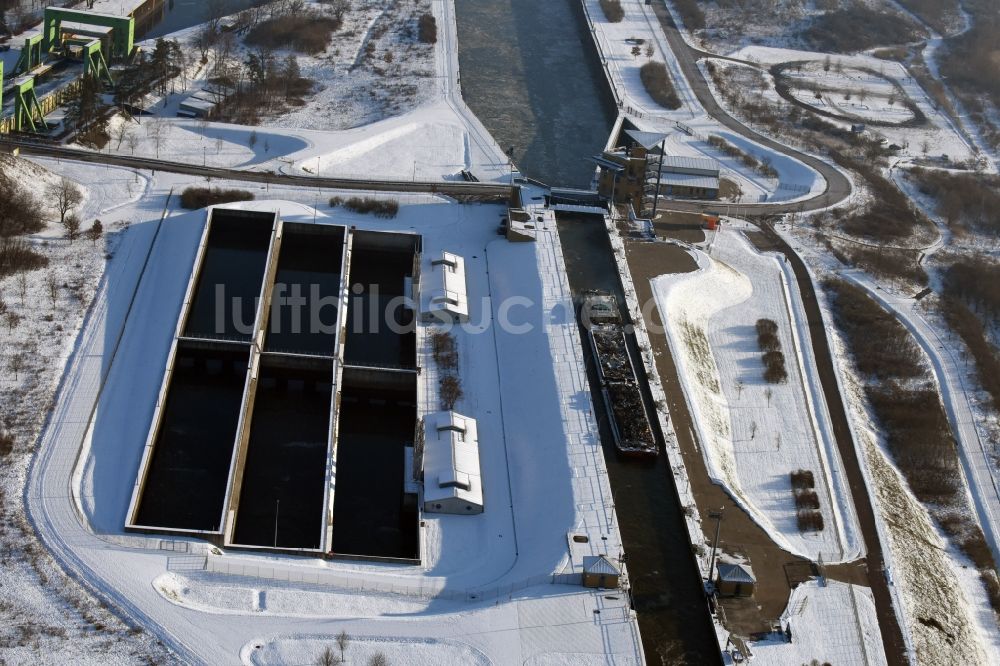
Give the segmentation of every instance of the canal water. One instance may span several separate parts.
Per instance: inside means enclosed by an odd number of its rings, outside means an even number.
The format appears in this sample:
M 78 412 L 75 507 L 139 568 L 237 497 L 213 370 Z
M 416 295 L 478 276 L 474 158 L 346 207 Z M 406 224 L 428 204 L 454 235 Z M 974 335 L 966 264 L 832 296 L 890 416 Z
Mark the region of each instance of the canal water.
M 617 114 L 587 29 L 581 0 L 456 0 L 462 93 L 467 103 L 503 148 L 513 147 L 514 164 L 526 175 L 552 185 L 588 188 L 595 168 L 590 159 L 603 149 Z
M 720 662 L 720 652 L 709 617 L 700 574 L 695 564 L 672 474 L 662 449 L 662 436 L 657 422 L 652 424 L 661 453 L 655 460 L 646 462 L 618 455 L 604 409 L 597 408 L 599 425 L 632 585 L 633 603 L 637 613 L 647 662 L 651 664 L 714 664 Z M 602 290 L 615 294 L 624 321 L 629 321 L 624 294 L 603 219 L 594 215 L 560 215 L 557 220 L 570 286 L 576 297 L 589 290 Z M 645 400 L 651 401 L 644 369 L 640 362 L 635 337 L 630 333 L 626 336 Z M 595 361 L 586 347 L 584 351 L 595 406 L 602 402 Z

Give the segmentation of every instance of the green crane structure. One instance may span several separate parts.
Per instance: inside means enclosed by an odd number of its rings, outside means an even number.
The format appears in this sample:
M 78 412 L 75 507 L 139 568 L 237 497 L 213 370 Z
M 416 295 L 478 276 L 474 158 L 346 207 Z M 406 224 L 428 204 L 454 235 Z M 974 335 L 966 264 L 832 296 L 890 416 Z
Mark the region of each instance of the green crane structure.
M 135 19 L 130 16 L 120 16 L 88 11 L 49 7 L 44 11 L 42 39 L 44 52 L 49 52 L 61 46 L 62 34 L 62 23 L 67 22 L 112 28 L 111 39 L 111 48 L 107 60 L 126 59 L 132 56 L 134 50 L 135 28 Z

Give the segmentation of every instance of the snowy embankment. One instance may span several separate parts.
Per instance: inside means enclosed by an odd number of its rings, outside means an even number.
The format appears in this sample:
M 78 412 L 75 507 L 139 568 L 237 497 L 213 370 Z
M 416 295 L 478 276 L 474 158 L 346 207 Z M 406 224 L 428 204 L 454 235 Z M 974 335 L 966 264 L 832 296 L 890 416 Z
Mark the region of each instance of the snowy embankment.
M 854 513 L 811 351 L 804 313 L 797 304 L 799 295 L 784 265 L 775 256 L 757 254 L 740 232 L 727 230 L 720 232 L 712 245 L 712 257 L 697 251 L 698 271 L 688 274 L 664 276 L 652 281 L 657 302 L 667 326 L 667 333 L 711 474 L 784 549 L 810 559 L 837 562 L 854 560 L 861 552 Z M 754 326 L 760 318 L 776 321 L 788 373 L 787 382 L 766 383 Z M 789 475 L 798 469 L 813 471 L 824 529 L 804 532 L 798 529 L 796 500 Z
M 835 581 L 811 580 L 798 586 L 792 591 L 787 608 L 781 619 L 781 624 L 791 637 L 791 642 L 769 639 L 753 643 L 754 664 L 781 666 L 792 664 L 828 663 L 835 664 L 886 664 L 886 659 L 873 597 L 870 588 Z
M 680 67 L 652 10 L 640 0 L 622 0 L 625 16 L 621 22 L 613 23 L 606 19 L 597 0 L 583 0 L 593 38 L 602 61 L 603 68 L 621 111 L 643 130 L 668 133 L 667 153 L 675 156 L 706 157 L 719 161 L 723 178 L 732 182 L 740 188 L 739 201 L 755 203 L 798 200 L 819 194 L 825 189 L 825 182 L 819 174 L 800 162 L 736 134 L 706 114 Z M 662 62 L 667 68 L 681 104 L 677 110 L 667 110 L 652 99 L 641 80 L 639 69 L 648 62 Z M 707 142 L 712 135 L 721 137 L 762 163 L 770 164 L 778 176 L 767 177 L 743 164 L 740 160 L 726 155 Z

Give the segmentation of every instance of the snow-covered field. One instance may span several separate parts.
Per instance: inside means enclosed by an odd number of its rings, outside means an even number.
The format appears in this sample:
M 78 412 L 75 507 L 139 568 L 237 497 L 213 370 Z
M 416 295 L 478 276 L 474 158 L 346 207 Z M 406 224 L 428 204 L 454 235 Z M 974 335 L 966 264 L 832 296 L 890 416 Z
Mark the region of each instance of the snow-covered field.
M 804 62 L 802 73 L 793 68 L 785 71 L 795 81 L 833 88 L 843 87 L 855 91 L 851 100 L 844 100 L 842 94 L 826 94 L 836 106 L 831 111 L 859 115 L 873 114 L 874 119 L 900 123 L 906 110 L 901 100 L 890 106 L 888 88 L 892 86 L 882 81 L 882 76 L 899 85 L 905 95 L 927 117 L 927 123 L 917 127 L 896 127 L 888 126 L 870 127 L 869 132 L 901 147 L 897 159 L 910 160 L 947 155 L 951 162 L 959 163 L 976 159 L 976 152 L 944 111 L 940 110 L 902 63 L 884 60 L 866 54 L 840 55 L 771 47 L 751 46 L 727 53 L 729 57 L 747 61 L 765 69 L 773 65 L 790 62 Z M 765 100 L 779 106 L 789 106 L 775 91 L 772 77 L 767 73 L 767 89 L 757 91 Z M 816 100 L 812 93 L 801 90 L 798 94 L 803 102 L 817 106 L 822 100 Z M 714 64 L 724 70 L 745 66 L 716 59 Z M 846 129 L 850 128 L 851 122 L 827 118 L 831 122 Z M 861 90 L 866 90 L 870 97 L 860 100 Z M 831 65 L 829 72 L 823 69 L 829 57 Z M 860 70 L 868 70 L 878 73 L 877 78 Z M 716 94 L 720 103 L 725 104 L 725 96 Z
M 886 660 L 874 603 L 870 589 L 835 581 L 813 580 L 797 586 L 791 594 L 786 612 L 782 615 L 781 626 L 792 639 L 788 642 L 776 636 L 754 643 L 752 649 L 755 655 L 754 663 L 775 665 L 820 663 L 843 664 L 885 664 Z
M 815 561 L 838 562 L 856 559 L 862 550 L 857 536 L 854 514 L 808 340 L 808 328 L 791 271 L 778 257 L 757 253 L 740 232 L 726 228 L 711 241 L 711 256 L 696 252 L 700 269 L 693 273 L 659 277 L 652 284 L 703 445 L 707 463 L 713 475 L 785 549 Z M 802 469 L 814 472 L 825 529 L 817 532 L 799 532 L 790 472 Z M 765 383 L 755 326 L 758 319 L 775 320 L 788 372 L 786 383 Z

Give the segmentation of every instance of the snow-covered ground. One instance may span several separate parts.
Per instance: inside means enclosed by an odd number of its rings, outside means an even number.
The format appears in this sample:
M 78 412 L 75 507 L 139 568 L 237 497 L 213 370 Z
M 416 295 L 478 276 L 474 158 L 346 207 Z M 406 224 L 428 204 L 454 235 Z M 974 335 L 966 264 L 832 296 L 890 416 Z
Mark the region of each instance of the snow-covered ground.
M 795 281 L 788 266 L 774 255 L 763 255 L 754 250 L 740 231 L 726 228 L 711 241 L 711 256 L 695 251 L 700 269 L 693 273 L 663 276 L 653 281 L 654 292 L 667 329 L 667 334 L 713 477 L 734 496 L 783 548 L 813 560 L 839 562 L 857 559 L 861 550 L 854 514 L 808 338 L 808 328 Z M 797 469 L 812 470 L 826 528 L 818 532 L 800 532 L 797 525 L 795 500 L 789 474 Z M 787 383 L 765 383 L 755 326 L 762 317 L 776 322 L 788 373 Z
M 821 663 L 842 664 L 885 664 L 886 660 L 871 589 L 828 580 L 813 580 L 797 586 L 792 592 L 787 608 L 781 619 L 781 628 L 787 633 L 752 643 L 751 649 L 754 655 L 753 663 L 776 665 Z M 782 638 L 791 637 L 790 642 Z
M 882 81 L 881 76 L 899 85 L 906 96 L 927 117 L 927 124 L 917 127 L 902 127 L 882 126 L 869 128 L 869 132 L 901 147 L 897 157 L 906 161 L 946 155 L 954 163 L 976 160 L 977 153 L 943 110 L 939 108 L 900 62 L 883 60 L 867 54 L 842 55 L 760 46 L 750 46 L 725 54 L 730 57 L 746 61 L 765 68 L 787 62 L 804 62 L 802 73 L 792 68 L 785 71 L 793 80 L 829 87 L 843 87 L 857 91 L 850 100 L 844 100 L 842 94 L 829 95 L 836 107 L 830 111 L 860 115 L 874 113 L 875 119 L 894 122 L 904 120 L 901 114 L 906 111 L 901 99 L 890 107 L 886 88 L 892 86 Z M 768 87 L 760 92 L 766 100 L 780 106 L 789 104 L 774 91 L 774 83 L 768 72 Z M 821 102 L 805 91 L 801 91 L 800 97 L 803 102 L 816 106 Z M 724 69 L 744 66 L 716 59 L 715 64 Z M 849 130 L 852 122 L 827 118 L 826 120 Z M 859 95 L 862 89 L 869 91 L 872 99 L 860 100 Z M 823 70 L 828 57 L 831 63 L 830 71 Z M 863 68 L 878 73 L 878 77 L 864 73 Z M 716 95 L 721 104 L 725 102 L 724 96 Z
M 603 65 L 621 109 L 641 130 L 668 133 L 667 154 L 671 155 L 712 158 L 720 162 L 723 177 L 735 183 L 742 190 L 741 201 L 748 202 L 801 200 L 824 191 L 825 182 L 820 175 L 806 165 L 730 131 L 705 113 L 671 53 L 669 46 L 653 12 L 642 0 L 622 0 L 625 18 L 616 24 L 607 21 L 597 0 L 585 0 L 584 4 Z M 650 61 L 666 63 L 681 103 L 678 110 L 668 110 L 656 103 L 647 92 L 640 78 L 640 67 Z M 777 178 L 767 178 L 709 145 L 708 140 L 711 135 L 720 136 L 760 161 L 769 163 L 777 172 Z M 637 40 L 642 40 L 639 56 L 631 54 Z M 646 55 L 648 46 L 654 47 L 652 57 Z
M 479 418 L 488 510 L 480 517 L 427 516 L 422 567 L 408 567 L 315 561 L 237 553 L 210 555 L 196 541 L 138 537 L 123 534 L 124 513 L 186 278 L 202 226 L 204 214 L 170 210 L 161 227 L 157 224 L 167 189 L 198 179 L 159 174 L 150 197 L 121 208 L 120 214 L 136 221 L 111 263 L 77 346 L 41 446 L 28 495 L 31 511 L 50 548 L 131 616 L 161 627 L 172 649 L 211 663 L 224 663 L 248 645 L 305 633 L 327 636 L 332 599 L 345 598 L 344 588 L 320 583 L 292 584 L 284 603 L 280 591 L 261 614 L 260 601 L 282 584 L 267 575 L 334 573 L 354 591 L 345 622 L 348 632 L 376 640 L 404 636 L 439 640 L 448 651 L 453 638 L 487 654 L 497 664 L 533 658 L 572 662 L 574 652 L 585 662 L 613 655 L 623 663 L 639 663 L 642 654 L 634 619 L 624 602 L 573 586 L 548 584 L 554 573 L 579 572 L 579 559 L 569 557 L 568 534 L 587 533 L 594 548 L 617 554 L 620 541 L 580 352 L 580 345 L 554 223 L 549 216 L 536 244 L 509 244 L 494 235 L 501 208 L 457 205 L 435 197 L 408 195 L 398 218 L 389 222 L 324 208 L 314 215 L 317 222 L 421 232 L 427 253 L 447 249 L 466 254 L 470 290 L 478 296 L 474 320 L 498 316 L 503 303 L 514 297 L 528 297 L 532 305 L 514 309 L 513 319 L 532 328 L 521 335 L 488 326 L 461 335 L 464 398 L 460 408 Z M 272 194 L 293 203 L 258 202 L 252 206 L 280 210 L 288 220 L 313 221 L 313 191 L 271 188 Z M 206 555 L 216 564 L 253 566 L 253 575 L 235 577 L 204 572 Z M 447 601 L 436 590 L 463 601 L 472 589 L 487 602 Z M 71 481 L 73 496 L 55 491 Z M 74 463 L 82 442 L 85 446 L 74 474 Z M 375 589 L 393 591 L 395 595 L 371 594 Z M 487 262 L 504 268 L 487 273 Z M 148 267 L 142 264 L 152 242 Z

